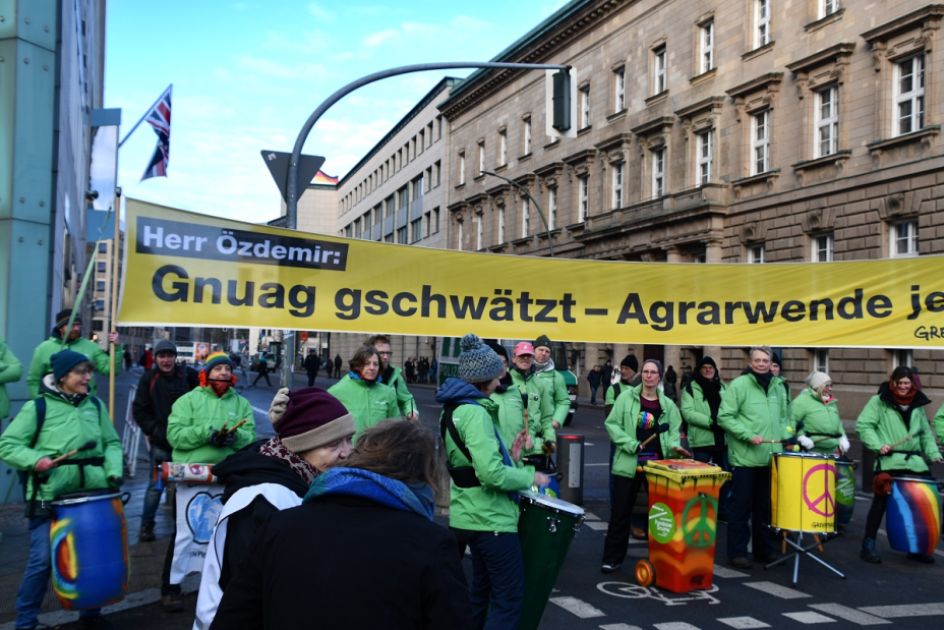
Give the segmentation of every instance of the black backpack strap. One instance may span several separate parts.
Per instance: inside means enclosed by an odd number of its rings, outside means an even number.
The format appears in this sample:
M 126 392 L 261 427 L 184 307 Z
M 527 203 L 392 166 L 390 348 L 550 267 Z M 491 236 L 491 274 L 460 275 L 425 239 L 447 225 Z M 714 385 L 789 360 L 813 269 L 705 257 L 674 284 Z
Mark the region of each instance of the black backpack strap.
M 465 443 L 462 439 L 457 430 L 453 421 L 453 414 L 458 405 L 454 403 L 447 403 L 444 407 L 443 413 L 441 419 L 441 436 L 445 445 L 445 436 L 447 431 L 456 446 L 469 462 L 472 462 L 472 457 Z
M 47 404 L 44 396 L 40 396 L 33 400 L 36 416 L 36 428 L 30 443 L 30 449 L 35 448 L 46 417 Z M 29 477 L 32 487 L 32 492 L 28 502 L 28 516 L 33 517 L 35 512 L 38 489 L 41 483 L 34 468 L 29 471 Z

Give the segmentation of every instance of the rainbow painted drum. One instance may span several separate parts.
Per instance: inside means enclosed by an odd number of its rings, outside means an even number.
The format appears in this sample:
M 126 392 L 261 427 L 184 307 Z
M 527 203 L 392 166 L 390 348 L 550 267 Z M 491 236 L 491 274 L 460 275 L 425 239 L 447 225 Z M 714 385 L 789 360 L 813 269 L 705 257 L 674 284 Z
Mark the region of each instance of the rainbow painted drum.
M 55 594 L 63 608 L 70 610 L 80 610 L 97 608 L 120 601 L 126 595 L 128 586 L 128 556 L 127 531 L 121 494 L 113 491 L 102 491 L 65 495 L 53 502 L 53 516 L 50 529 L 52 583 Z
M 836 528 L 836 486 L 837 468 L 835 458 L 829 455 L 810 453 L 775 453 L 771 461 L 771 525 L 775 528 L 797 532 L 818 533 L 834 532 Z
M 909 553 L 933 554 L 941 535 L 942 503 L 936 480 L 917 477 L 892 477 L 891 493 L 888 500 L 886 516 L 886 527 L 890 546 L 896 550 Z
M 682 593 L 711 588 L 713 577 L 719 495 L 721 487 L 732 476 L 719 467 L 690 459 L 648 460 L 644 466 L 648 484 L 648 512 L 649 559 L 638 561 L 635 571 L 637 582 L 644 586 L 654 585 L 673 592 Z

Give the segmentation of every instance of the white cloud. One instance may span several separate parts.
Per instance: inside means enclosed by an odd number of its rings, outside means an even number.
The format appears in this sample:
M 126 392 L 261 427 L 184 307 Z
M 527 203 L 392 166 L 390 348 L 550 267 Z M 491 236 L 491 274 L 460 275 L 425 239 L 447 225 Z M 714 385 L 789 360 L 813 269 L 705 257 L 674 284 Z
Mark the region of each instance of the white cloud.
M 375 32 L 366 36 L 363 41 L 364 45 L 372 48 L 377 47 L 389 41 L 397 38 L 401 33 L 395 29 L 386 29 L 386 30 Z

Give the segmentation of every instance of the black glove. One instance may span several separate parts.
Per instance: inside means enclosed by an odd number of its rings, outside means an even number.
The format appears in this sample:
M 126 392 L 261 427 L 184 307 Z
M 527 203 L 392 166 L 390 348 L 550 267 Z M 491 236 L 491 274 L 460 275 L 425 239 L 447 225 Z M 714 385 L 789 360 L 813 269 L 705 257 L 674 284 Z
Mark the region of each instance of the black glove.
M 123 481 L 120 477 L 111 476 L 107 478 L 107 482 L 110 489 L 119 489 Z
M 224 430 L 219 430 L 215 431 L 211 431 L 208 441 L 211 445 L 218 447 L 225 447 L 230 446 L 235 442 L 236 438 L 235 432 L 231 432 Z
M 791 447 L 799 445 L 798 438 L 794 436 L 782 441 L 784 447 Z
M 656 429 L 659 434 L 666 432 L 670 429 L 670 425 L 667 423 L 661 423 L 656 426 Z

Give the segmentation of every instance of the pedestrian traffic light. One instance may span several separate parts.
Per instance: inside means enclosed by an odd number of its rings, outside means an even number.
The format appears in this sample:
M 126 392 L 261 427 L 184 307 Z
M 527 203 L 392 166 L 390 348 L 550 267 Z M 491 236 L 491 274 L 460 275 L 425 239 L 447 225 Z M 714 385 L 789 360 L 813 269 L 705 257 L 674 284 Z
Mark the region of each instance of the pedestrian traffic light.
M 571 93 L 571 79 L 569 70 L 559 70 L 554 72 L 552 80 L 553 84 L 553 94 L 552 98 L 553 102 L 553 128 L 561 132 L 567 132 L 571 126 L 571 112 L 572 108 Z
M 553 141 L 562 138 L 576 138 L 576 120 L 574 110 L 576 99 L 577 74 L 573 66 L 565 69 L 555 70 L 546 70 L 545 81 L 545 134 Z

